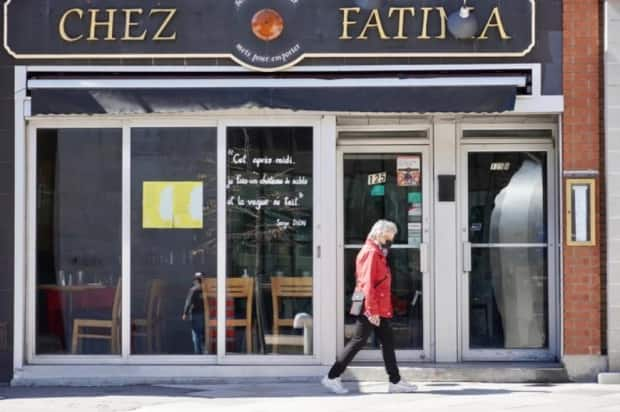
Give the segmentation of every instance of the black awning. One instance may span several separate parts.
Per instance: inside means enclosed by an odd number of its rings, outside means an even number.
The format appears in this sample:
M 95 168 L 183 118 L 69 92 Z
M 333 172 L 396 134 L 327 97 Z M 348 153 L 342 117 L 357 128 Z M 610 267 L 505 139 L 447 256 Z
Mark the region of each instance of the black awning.
M 378 113 L 430 113 L 434 112 L 455 113 L 494 113 L 514 110 L 517 90 L 515 86 L 443 86 L 417 87 L 383 87 L 269 88 L 206 88 L 188 89 L 184 88 L 120 89 L 36 89 L 31 91 L 33 115 L 50 114 L 125 114 L 203 112 L 226 109 L 257 108 L 285 109 L 299 111 L 359 112 Z

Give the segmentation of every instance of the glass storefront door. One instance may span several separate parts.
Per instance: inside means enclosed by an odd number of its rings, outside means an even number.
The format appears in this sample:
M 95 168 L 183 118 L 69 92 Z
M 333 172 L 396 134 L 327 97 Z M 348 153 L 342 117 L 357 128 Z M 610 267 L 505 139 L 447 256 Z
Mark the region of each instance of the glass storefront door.
M 427 166 L 429 157 L 425 147 L 378 147 L 358 148 L 353 151 L 348 150 L 340 156 L 341 177 L 341 209 L 343 226 L 341 235 L 340 266 L 342 272 L 343 314 L 339 342 L 340 351 L 351 337 L 355 318 L 348 313 L 355 284 L 355 259 L 363 244 L 372 225 L 379 219 L 387 219 L 395 222 L 399 230 L 387 257 L 392 271 L 392 301 L 394 309 L 393 325 L 396 348 L 402 357 L 412 360 L 428 359 L 429 290 L 427 275 L 428 271 L 428 234 L 430 210 L 428 174 Z M 357 358 L 361 360 L 380 360 L 380 342 L 371 334 L 364 351 Z
M 463 359 L 470 360 L 548 359 L 552 352 L 550 346 L 555 340 L 552 326 L 554 299 L 551 286 L 553 282 L 553 233 L 549 233 L 549 222 L 553 220 L 551 194 L 553 183 L 551 176 L 553 157 L 548 150 L 528 147 L 523 150 L 519 147 L 501 148 L 470 148 L 463 152 L 463 194 L 463 226 L 468 227 L 463 236 L 463 270 L 465 277 L 462 289 L 464 293 L 463 324 Z

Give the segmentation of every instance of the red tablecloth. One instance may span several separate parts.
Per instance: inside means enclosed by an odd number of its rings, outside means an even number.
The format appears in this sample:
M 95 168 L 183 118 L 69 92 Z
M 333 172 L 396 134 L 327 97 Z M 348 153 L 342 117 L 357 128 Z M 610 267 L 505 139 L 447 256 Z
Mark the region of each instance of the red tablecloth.
M 109 313 L 111 318 L 112 309 L 116 287 L 105 287 L 103 288 L 97 288 L 81 290 L 45 289 L 42 290 L 47 320 L 47 332 L 58 337 L 64 342 L 65 338 L 64 329 L 64 324 L 65 316 L 71 318 L 73 314 L 85 311 L 100 311 L 104 314 Z M 73 299 L 72 306 L 73 313 L 70 313 L 69 302 L 70 297 Z

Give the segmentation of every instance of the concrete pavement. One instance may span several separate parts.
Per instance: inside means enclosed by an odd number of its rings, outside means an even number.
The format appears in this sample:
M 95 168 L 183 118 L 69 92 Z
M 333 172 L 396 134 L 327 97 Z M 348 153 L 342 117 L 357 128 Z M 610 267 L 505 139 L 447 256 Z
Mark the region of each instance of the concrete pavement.
M 337 396 L 325 392 L 319 383 L 259 383 L 229 384 L 160 385 L 94 388 L 57 387 L 32 387 L 0 388 L 0 412 L 61 412 L 68 411 L 91 412 L 119 412 L 123 411 L 150 412 L 228 411 L 241 412 L 397 412 L 407 411 L 494 412 L 502 411 L 537 412 L 620 412 L 620 386 L 589 384 L 493 384 L 471 383 L 420 383 L 419 392 L 414 394 L 386 394 L 387 384 L 368 382 L 361 383 L 347 382 L 346 386 L 353 391 L 349 395 Z

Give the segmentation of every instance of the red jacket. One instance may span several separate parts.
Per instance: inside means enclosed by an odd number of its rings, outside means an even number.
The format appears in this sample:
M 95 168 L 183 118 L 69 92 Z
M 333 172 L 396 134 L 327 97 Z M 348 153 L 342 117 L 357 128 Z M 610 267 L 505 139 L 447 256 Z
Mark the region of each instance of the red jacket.
M 386 257 L 379 246 L 372 240 L 368 239 L 357 256 L 356 261 L 356 289 L 364 292 L 365 298 L 365 313 L 371 316 L 377 315 L 384 318 L 392 318 L 393 312 L 391 297 L 391 274 Z

